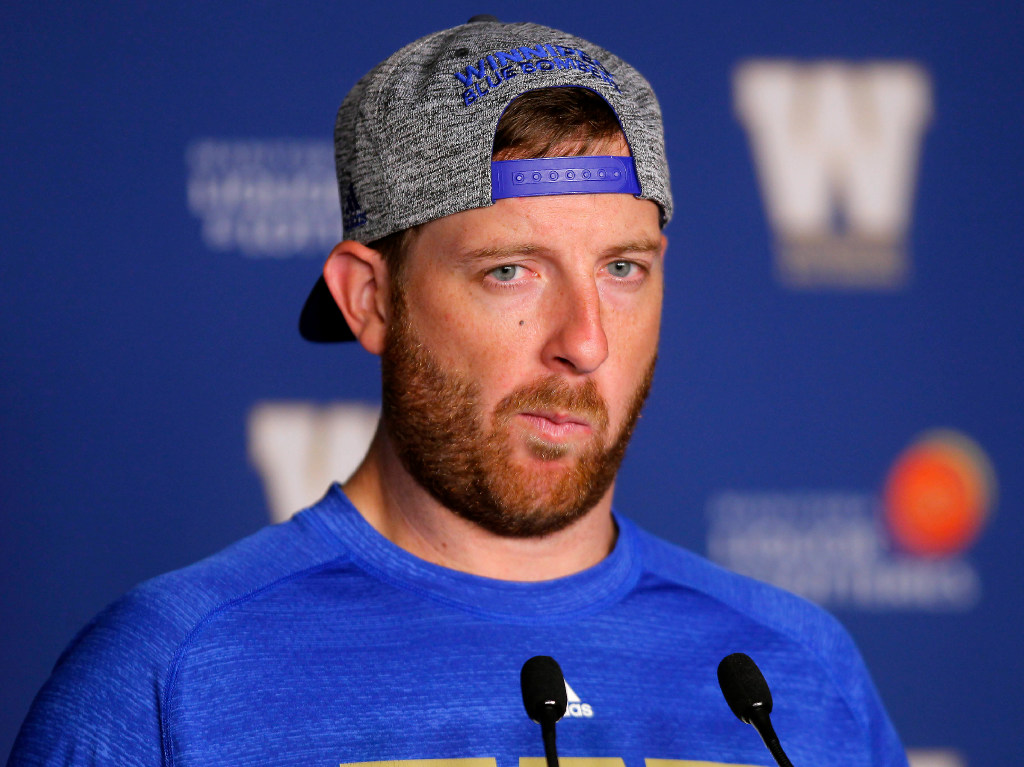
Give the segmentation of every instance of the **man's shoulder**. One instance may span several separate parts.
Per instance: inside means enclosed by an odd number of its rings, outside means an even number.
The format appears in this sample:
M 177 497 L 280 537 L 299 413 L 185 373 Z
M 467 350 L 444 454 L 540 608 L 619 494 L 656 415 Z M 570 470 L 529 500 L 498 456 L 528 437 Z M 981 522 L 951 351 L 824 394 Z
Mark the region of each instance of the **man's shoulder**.
M 903 764 L 903 750 L 854 641 L 840 622 L 823 608 L 778 587 L 732 572 L 698 555 L 639 529 L 635 538 L 643 564 L 643 576 L 636 588 L 650 594 L 663 610 L 660 622 L 673 621 L 671 635 L 686 637 L 719 659 L 735 652 L 748 652 L 791 700 L 814 701 L 820 707 L 825 699 L 832 699 L 835 712 L 849 711 L 879 763 Z M 665 595 L 670 594 L 673 601 L 668 604 Z
M 346 558 L 344 546 L 326 532 L 318 517 L 330 511 L 331 493 L 322 502 L 284 523 L 267 527 L 197 563 L 144 581 L 103 610 L 78 633 L 59 659 L 49 680 L 39 693 L 13 752 L 26 762 L 53 760 L 77 764 L 77 753 L 103 753 L 118 756 L 110 762 L 143 764 L 158 763 L 162 739 L 160 716 L 166 712 L 165 693 L 173 683 L 178 661 L 196 637 L 213 618 L 248 600 Z
M 164 638 L 168 650 L 183 640 L 188 633 L 213 614 L 346 558 L 346 550 L 325 531 L 318 518 L 330 504 L 330 493 L 327 498 L 282 523 L 267 526 L 210 556 L 183 568 L 162 574 L 141 583 L 112 604 L 87 626 L 80 635 L 86 635 L 100 626 L 128 625 L 153 629 L 151 636 Z
M 143 582 L 105 608 L 79 632 L 57 662 L 57 670 L 71 671 L 78 666 L 94 670 L 106 666 L 118 666 L 151 676 L 173 663 L 174 656 L 193 634 L 216 614 L 346 558 L 346 549 L 328 534 L 317 517 L 329 512 L 333 497 L 329 496 L 283 523 L 270 525 L 202 560 Z
M 729 614 L 735 621 L 756 625 L 804 647 L 810 654 L 834 664 L 837 654 L 858 658 L 856 647 L 842 624 L 823 608 L 799 596 L 772 585 L 729 570 L 695 553 L 638 528 L 637 537 L 647 575 L 655 579 L 668 582 L 691 593 L 722 615 Z

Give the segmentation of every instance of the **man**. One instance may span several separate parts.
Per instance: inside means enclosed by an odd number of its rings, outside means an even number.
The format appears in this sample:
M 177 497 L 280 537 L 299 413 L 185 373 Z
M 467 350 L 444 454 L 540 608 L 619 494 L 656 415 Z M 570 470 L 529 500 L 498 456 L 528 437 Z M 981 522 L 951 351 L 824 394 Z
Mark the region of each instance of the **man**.
M 756 735 L 733 719 L 718 689 L 714 669 L 735 650 L 753 654 L 774 684 L 777 728 L 795 764 L 906 765 L 902 750 L 852 642 L 833 620 L 802 600 L 721 570 L 638 530 L 611 508 L 615 475 L 654 373 L 661 308 L 665 241 L 661 231 L 672 211 L 658 103 L 645 80 L 622 60 L 578 38 L 537 25 L 500 23 L 488 17 L 419 40 L 382 63 L 356 85 L 340 109 L 335 133 L 346 240 L 334 248 L 302 314 L 301 330 L 312 341 L 352 340 L 382 358 L 383 414 L 367 458 L 347 483 L 286 524 L 265 530 L 204 562 L 142 585 L 106 611 L 75 640 L 38 698 L 15 747 L 12 764 L 252 765 L 409 764 L 511 767 L 542 753 L 540 734 L 522 710 L 518 678 L 524 660 L 542 653 L 560 660 L 572 703 L 558 733 L 563 757 L 610 760 L 605 765 L 765 763 Z

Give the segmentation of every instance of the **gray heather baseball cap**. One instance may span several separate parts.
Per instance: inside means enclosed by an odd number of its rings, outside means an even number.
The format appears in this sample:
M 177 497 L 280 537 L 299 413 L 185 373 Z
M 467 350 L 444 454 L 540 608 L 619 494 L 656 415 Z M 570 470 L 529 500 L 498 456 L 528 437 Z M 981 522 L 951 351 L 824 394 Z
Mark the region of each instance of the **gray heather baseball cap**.
M 564 32 L 532 23 L 503 23 L 489 16 L 476 17 L 466 24 L 426 36 L 399 50 L 364 76 L 347 95 L 338 112 L 335 130 L 335 153 L 345 239 L 369 243 L 393 233 L 458 212 L 490 205 L 500 197 L 570 193 L 629 192 L 660 205 L 663 226 L 672 217 L 672 203 L 659 104 L 648 82 L 626 62 L 602 48 Z M 601 95 L 617 114 L 633 158 L 573 158 L 572 162 L 503 161 L 492 164 L 492 146 L 498 122 L 511 101 L 528 90 L 567 86 L 585 87 Z M 321 277 L 307 300 L 300 318 L 300 333 L 310 341 L 346 341 L 354 338 Z

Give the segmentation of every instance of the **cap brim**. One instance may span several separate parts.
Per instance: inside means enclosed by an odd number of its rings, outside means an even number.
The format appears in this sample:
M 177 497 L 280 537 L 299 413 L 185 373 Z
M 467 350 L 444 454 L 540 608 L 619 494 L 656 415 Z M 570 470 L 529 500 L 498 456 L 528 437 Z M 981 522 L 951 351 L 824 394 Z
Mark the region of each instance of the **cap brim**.
M 356 340 L 354 336 L 332 296 L 322 275 L 308 296 L 301 313 L 299 321 L 300 334 L 307 340 L 315 342 L 343 342 Z

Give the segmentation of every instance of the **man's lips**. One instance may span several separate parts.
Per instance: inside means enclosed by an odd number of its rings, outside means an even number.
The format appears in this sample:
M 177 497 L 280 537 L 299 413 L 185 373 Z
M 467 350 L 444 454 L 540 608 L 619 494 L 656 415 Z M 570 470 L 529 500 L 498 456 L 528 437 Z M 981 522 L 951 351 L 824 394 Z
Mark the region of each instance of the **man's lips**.
M 589 435 L 592 430 L 590 422 L 580 415 L 545 411 L 520 412 L 520 416 L 528 422 L 530 426 L 546 438 L 558 440 Z

